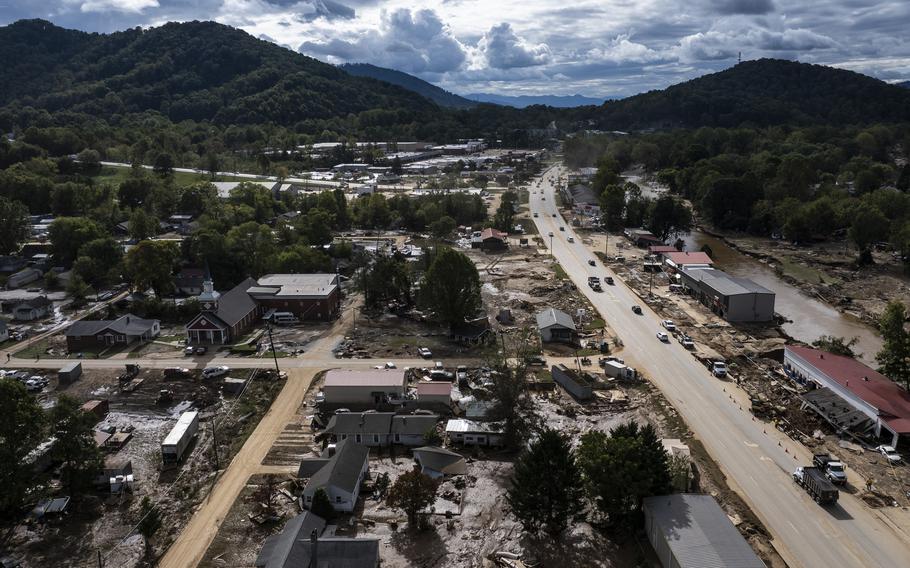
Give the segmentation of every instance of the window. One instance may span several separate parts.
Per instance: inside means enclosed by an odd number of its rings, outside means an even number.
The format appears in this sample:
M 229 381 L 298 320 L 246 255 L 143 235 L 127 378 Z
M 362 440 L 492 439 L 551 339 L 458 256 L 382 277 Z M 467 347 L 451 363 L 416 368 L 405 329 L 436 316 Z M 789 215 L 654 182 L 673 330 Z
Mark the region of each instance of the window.
M 355 441 L 358 443 L 361 443 L 361 435 L 359 434 L 358 433 L 355 437 Z
M 335 500 L 336 503 L 340 503 L 342 501 L 341 497 L 336 495 Z
M 400 434 L 395 433 L 395 443 L 400 442 Z
M 373 438 L 373 442 L 375 443 L 379 443 L 379 435 L 375 434 L 374 434 Z

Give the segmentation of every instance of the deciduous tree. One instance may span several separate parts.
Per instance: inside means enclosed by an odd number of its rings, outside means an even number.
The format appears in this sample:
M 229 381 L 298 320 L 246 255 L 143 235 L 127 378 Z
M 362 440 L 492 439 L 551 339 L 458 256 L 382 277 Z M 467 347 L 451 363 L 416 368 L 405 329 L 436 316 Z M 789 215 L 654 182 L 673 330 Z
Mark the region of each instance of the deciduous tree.
M 902 302 L 895 300 L 888 304 L 878 321 L 879 326 L 884 342 L 882 348 L 876 356 L 876 360 L 880 366 L 880 371 L 893 380 L 904 384 L 906 388 L 910 389 L 910 335 L 904 328 L 907 318 L 907 310 Z
M 29 237 L 29 225 L 28 210 L 22 203 L 0 196 L 0 254 L 9 254 L 18 251 L 20 246 Z
M 56 440 L 52 450 L 53 455 L 61 464 L 61 481 L 73 498 L 90 489 L 94 479 L 101 470 L 102 462 L 101 454 L 95 442 L 93 432 L 95 416 L 82 410 L 80 401 L 66 395 L 61 395 L 51 412 L 51 430 Z
M 26 462 L 26 457 L 40 442 L 44 434 L 45 416 L 38 405 L 35 398 L 29 394 L 21 383 L 10 378 L 1 378 L 0 383 L 0 485 L 3 489 L 0 493 L 0 518 L 7 519 L 15 515 L 23 504 L 23 499 L 34 480 L 32 464 Z
M 386 501 L 389 506 L 404 511 L 407 517 L 409 526 L 418 529 L 419 513 L 434 503 L 439 483 L 416 468 L 398 476 L 390 489 Z
M 157 297 L 172 290 L 173 284 L 173 272 L 180 257 L 178 245 L 169 241 L 150 241 L 146 240 L 139 243 L 128 252 L 125 259 L 125 274 L 136 289 L 141 291 L 151 287 Z
M 473 262 L 464 254 L 448 248 L 443 248 L 438 253 L 424 277 L 421 287 L 420 296 L 421 302 L 435 313 L 436 317 L 442 322 L 451 326 L 463 323 L 477 312 L 481 305 L 479 274 Z

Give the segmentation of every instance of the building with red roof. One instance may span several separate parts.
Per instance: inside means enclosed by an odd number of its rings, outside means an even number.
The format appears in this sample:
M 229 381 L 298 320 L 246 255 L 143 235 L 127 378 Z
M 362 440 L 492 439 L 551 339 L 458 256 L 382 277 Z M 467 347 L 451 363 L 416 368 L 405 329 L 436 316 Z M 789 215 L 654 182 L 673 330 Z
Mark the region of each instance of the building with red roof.
M 890 433 L 892 446 L 896 447 L 900 436 L 910 434 L 910 393 L 880 373 L 852 358 L 802 346 L 785 346 L 784 367 L 788 376 L 804 384 L 814 385 L 818 388 L 804 397 L 805 402 L 840 430 L 848 430 L 862 434 L 873 434 L 878 437 Z
M 707 268 L 713 266 L 713 262 L 707 254 L 699 251 L 695 252 L 681 251 L 670 252 L 662 253 L 665 264 L 670 268 L 676 270 L 693 267 L 703 267 Z

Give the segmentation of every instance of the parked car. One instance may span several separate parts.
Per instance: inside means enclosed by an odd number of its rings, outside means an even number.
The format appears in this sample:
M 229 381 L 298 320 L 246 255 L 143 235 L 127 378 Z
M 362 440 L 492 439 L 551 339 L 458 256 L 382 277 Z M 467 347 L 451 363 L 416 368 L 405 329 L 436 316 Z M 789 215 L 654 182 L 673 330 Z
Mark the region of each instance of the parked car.
M 633 313 L 637 314 L 638 315 L 642 315 L 642 308 L 638 305 L 633 305 L 631 309 L 632 309 Z
M 714 376 L 721 378 L 726 376 L 727 372 L 726 366 L 724 362 L 720 361 L 714 361 L 711 365 L 711 371 Z
M 902 460 L 901 456 L 896 452 L 895 448 L 889 445 L 880 445 L 876 447 L 876 451 L 877 451 L 885 457 L 889 463 L 894 464 L 899 464 Z
M 611 276 L 605 276 L 604 279 L 605 283 L 609 285 L 615 285 L 614 278 Z
M 195 352 L 195 348 L 192 346 L 187 346 L 184 350 L 184 355 L 188 356 L 192 356 Z
M 573 243 L 575 242 L 573 237 L 568 235 L 567 240 L 569 243 Z
M 457 380 L 461 381 L 463 380 L 467 380 L 468 374 L 467 366 L 463 365 L 459 365 L 456 369 L 456 376 Z
M 589 258 L 588 263 L 591 266 L 595 266 L 596 264 L 595 260 L 594 259 L 590 259 Z
M 684 335 L 680 343 L 684 348 L 689 349 L 694 349 L 695 345 L 692 339 L 688 335 Z
M 661 342 L 668 343 L 670 342 L 668 334 L 662 331 L 659 331 L 655 333 L 657 337 Z
M 219 366 L 207 367 L 202 371 L 202 377 L 205 379 L 209 379 L 218 378 L 226 375 L 231 371 L 230 367 L 221 365 L 223 366 Z
M 390 361 L 385 363 L 385 368 L 388 369 L 395 369 L 397 368 L 395 363 Z
M 676 328 L 675 324 L 672 320 L 666 319 L 667 320 L 662 320 L 661 325 L 666 329 L 671 332 L 676 330 Z
M 207 348 L 204 346 L 197 346 L 195 350 L 195 354 L 198 355 L 203 355 L 207 352 Z
M 561 232 L 565 232 L 565 226 L 560 226 L 559 229 Z
M 431 350 L 425 347 L 418 347 L 417 351 L 419 356 L 426 359 L 432 358 L 432 354 Z

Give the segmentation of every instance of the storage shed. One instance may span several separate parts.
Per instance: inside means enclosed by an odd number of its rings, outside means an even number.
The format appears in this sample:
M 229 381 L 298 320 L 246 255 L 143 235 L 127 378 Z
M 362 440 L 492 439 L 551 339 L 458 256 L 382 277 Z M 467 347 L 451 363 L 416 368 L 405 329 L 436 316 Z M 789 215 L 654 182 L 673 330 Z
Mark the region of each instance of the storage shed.
M 646 532 L 663 568 L 766 568 L 711 495 L 689 494 L 675 494 L 644 498 L 643 505 Z
M 77 362 L 66 363 L 58 372 L 58 380 L 61 385 L 67 385 L 77 380 L 82 375 L 82 367 L 81 362 L 75 361 Z

